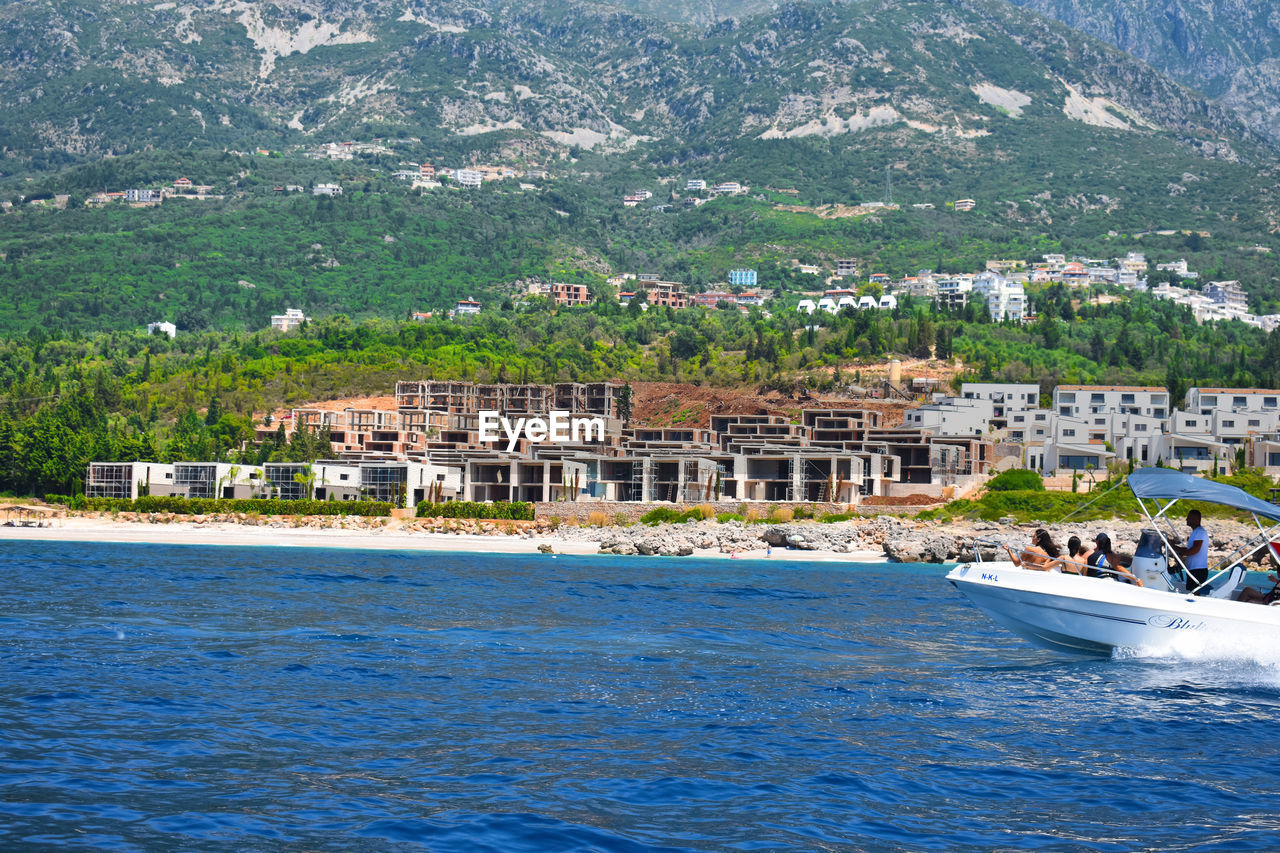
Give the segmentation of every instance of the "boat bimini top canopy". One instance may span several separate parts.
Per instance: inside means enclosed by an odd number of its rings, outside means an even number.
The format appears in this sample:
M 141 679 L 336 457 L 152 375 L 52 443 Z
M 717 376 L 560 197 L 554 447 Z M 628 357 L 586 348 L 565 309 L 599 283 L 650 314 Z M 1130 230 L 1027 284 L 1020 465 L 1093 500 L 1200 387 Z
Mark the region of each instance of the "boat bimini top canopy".
M 1212 481 L 1174 470 L 1161 468 L 1138 468 L 1128 475 L 1127 482 L 1144 514 L 1153 525 L 1168 549 L 1167 554 L 1179 563 L 1183 562 L 1171 545 L 1170 539 L 1177 540 L 1167 513 L 1179 500 L 1200 501 L 1217 504 L 1250 513 L 1259 530 L 1259 535 L 1227 557 L 1213 569 L 1205 586 L 1230 570 L 1237 561 L 1246 558 L 1267 545 L 1280 528 L 1280 506 L 1260 499 L 1237 487 Z M 1167 537 L 1160 529 L 1159 522 L 1162 518 L 1173 536 Z M 1153 515 L 1145 500 L 1151 500 L 1158 510 Z M 1269 529 L 1263 526 L 1260 517 L 1273 522 Z M 1280 562 L 1280 552 L 1273 545 L 1272 553 Z M 1188 585 L 1192 581 L 1188 573 Z
M 1138 468 L 1127 477 L 1127 483 L 1135 496 L 1140 499 L 1167 500 L 1194 500 L 1218 504 L 1241 510 L 1280 523 L 1280 506 L 1262 500 L 1237 487 L 1204 479 L 1174 470 L 1159 468 Z

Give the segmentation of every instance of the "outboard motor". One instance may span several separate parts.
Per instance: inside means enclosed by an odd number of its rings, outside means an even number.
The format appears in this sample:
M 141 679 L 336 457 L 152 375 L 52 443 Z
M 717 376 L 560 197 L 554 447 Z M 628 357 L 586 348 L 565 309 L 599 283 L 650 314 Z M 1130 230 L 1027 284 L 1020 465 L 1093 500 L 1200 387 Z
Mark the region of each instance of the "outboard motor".
M 1130 568 L 1131 572 L 1141 580 L 1144 586 L 1163 591 L 1173 591 L 1177 590 L 1168 573 L 1169 563 L 1164 543 L 1156 529 L 1142 529 Z

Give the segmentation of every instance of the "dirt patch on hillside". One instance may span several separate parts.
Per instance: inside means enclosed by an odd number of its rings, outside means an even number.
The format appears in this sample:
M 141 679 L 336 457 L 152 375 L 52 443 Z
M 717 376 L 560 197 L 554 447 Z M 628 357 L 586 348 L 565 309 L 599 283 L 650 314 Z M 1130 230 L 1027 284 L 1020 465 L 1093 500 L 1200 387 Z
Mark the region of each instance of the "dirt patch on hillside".
M 397 407 L 397 398 L 393 395 L 382 395 L 345 398 L 326 401 L 313 402 L 294 407 L 278 409 L 272 413 L 273 422 L 291 414 L 293 408 L 319 409 L 324 411 L 339 412 L 349 409 L 363 409 L 385 411 L 395 411 Z
M 883 426 L 898 426 L 904 421 L 904 412 L 914 404 L 867 398 L 855 398 L 807 393 L 787 394 L 776 390 L 762 391 L 752 388 L 733 389 L 708 387 L 677 383 L 633 382 L 633 422 L 647 426 L 680 426 L 709 428 L 712 415 L 781 415 L 797 421 L 803 409 L 833 409 L 852 408 L 880 412 Z
M 885 211 L 898 210 L 898 205 L 858 205 L 830 204 L 815 207 L 800 205 L 775 204 L 773 208 L 790 212 L 805 213 L 817 216 L 824 219 L 852 218 Z

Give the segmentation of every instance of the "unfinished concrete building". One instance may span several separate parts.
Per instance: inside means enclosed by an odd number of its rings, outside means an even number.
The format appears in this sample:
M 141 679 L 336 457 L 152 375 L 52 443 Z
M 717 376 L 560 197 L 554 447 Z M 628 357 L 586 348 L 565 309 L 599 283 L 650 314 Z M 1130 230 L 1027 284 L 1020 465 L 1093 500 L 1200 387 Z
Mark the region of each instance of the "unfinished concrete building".
M 623 387 L 620 383 L 607 382 L 595 383 L 557 383 L 554 387 L 554 407 L 558 410 L 579 414 L 599 415 L 608 418 L 618 418 L 618 400 Z
M 623 428 L 616 416 L 620 383 L 487 384 L 447 381 L 401 382 L 396 384 L 397 411 L 354 409 L 338 412 L 298 409 L 295 422 L 330 429 L 335 453 L 360 471 L 360 493 L 413 501 L 416 493 L 441 494 L 432 480 L 450 483 L 443 495 L 474 500 L 563 500 L 697 502 L 718 499 L 765 501 L 856 502 L 860 497 L 935 491 L 986 468 L 990 448 L 978 437 L 939 435 L 929 429 L 884 426 L 880 412 L 853 407 L 803 410 L 796 422 L 777 414 L 712 415 L 709 428 L 681 426 Z M 606 437 L 547 443 L 528 437 L 520 421 L 554 412 L 605 419 Z M 495 410 L 517 434 L 513 442 L 504 430 L 500 440 L 481 441 L 479 410 Z M 441 473 L 428 476 L 413 469 L 376 473 L 377 464 L 409 462 Z
M 87 467 L 85 482 L 85 496 L 92 498 L 134 499 L 153 492 L 152 488 L 161 487 L 161 491 L 155 493 L 163 493 L 163 487 L 171 486 L 175 467 L 171 464 L 148 462 L 92 462 Z

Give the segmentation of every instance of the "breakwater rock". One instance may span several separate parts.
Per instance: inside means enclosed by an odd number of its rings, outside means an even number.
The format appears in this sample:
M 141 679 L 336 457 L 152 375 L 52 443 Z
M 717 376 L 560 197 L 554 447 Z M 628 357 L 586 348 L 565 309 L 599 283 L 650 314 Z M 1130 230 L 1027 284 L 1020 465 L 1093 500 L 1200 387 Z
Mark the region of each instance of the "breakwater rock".
M 917 522 L 889 517 L 879 517 L 834 523 L 796 522 L 781 524 L 744 524 L 738 521 L 720 523 L 709 521 L 650 526 L 559 528 L 557 536 L 578 541 L 595 541 L 602 553 L 653 555 L 689 555 L 698 550 L 749 554 L 775 549 L 845 553 L 884 553 L 884 542 L 916 526 Z
M 1130 557 L 1144 523 L 1115 521 L 1052 525 L 1037 523 L 955 522 L 933 523 L 886 516 L 833 523 L 797 522 L 782 524 L 744 524 L 734 521 L 722 524 L 709 521 L 653 526 L 559 528 L 557 536 L 572 540 L 597 542 L 601 553 L 632 555 L 689 555 L 701 550 L 758 555 L 767 549 L 874 555 L 896 562 L 942 563 L 1008 559 L 1004 545 L 1018 551 L 1030 544 L 1034 531 L 1044 526 L 1065 555 L 1069 537 L 1074 536 L 1091 543 L 1099 532 L 1108 533 L 1118 554 Z M 1220 559 L 1243 547 L 1257 532 L 1256 528 L 1233 521 L 1213 520 L 1205 526 L 1210 534 L 1210 559 Z M 1186 537 L 1185 527 L 1177 526 L 1177 535 Z

